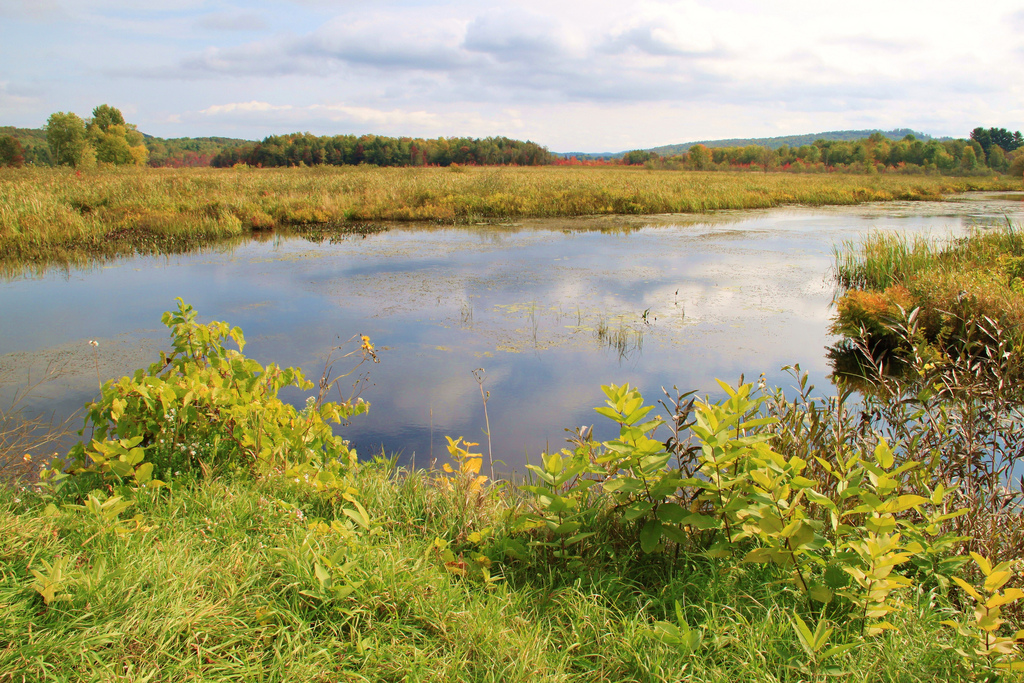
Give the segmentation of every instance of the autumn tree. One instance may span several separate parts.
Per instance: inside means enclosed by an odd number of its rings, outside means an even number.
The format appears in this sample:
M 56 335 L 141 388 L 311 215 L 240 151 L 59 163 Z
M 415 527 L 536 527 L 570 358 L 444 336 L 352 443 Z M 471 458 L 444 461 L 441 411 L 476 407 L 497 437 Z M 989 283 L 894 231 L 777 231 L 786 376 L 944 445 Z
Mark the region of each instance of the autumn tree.
M 49 116 L 46 127 L 46 137 L 51 150 L 55 165 L 64 165 L 79 166 L 88 158 L 86 130 L 84 121 L 74 113 L 57 112 Z
M 93 109 L 93 117 L 91 123 L 104 132 L 108 132 L 112 126 L 117 126 L 126 127 L 126 122 L 120 110 L 107 104 L 101 104 Z
M 103 104 L 93 108 L 93 117 L 88 123 L 88 139 L 94 150 L 98 162 L 119 165 L 145 165 L 148 159 L 148 151 L 145 146 L 142 134 L 137 131 L 134 125 L 126 123 L 120 110 L 108 104 Z
M 687 161 L 690 167 L 694 170 L 706 170 L 709 166 L 711 162 L 711 154 L 707 147 L 701 144 L 696 144 L 689 148 L 687 155 Z
M 25 160 L 23 149 L 19 141 L 12 136 L 0 136 L 0 166 L 7 166 L 20 167 L 24 164 Z

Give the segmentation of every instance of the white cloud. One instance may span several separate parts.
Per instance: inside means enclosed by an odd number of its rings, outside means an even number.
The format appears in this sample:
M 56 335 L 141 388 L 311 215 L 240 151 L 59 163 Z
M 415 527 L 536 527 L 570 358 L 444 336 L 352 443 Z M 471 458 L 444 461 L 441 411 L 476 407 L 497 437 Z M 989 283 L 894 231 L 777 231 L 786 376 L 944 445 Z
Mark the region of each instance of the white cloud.
M 242 112 L 257 112 L 286 111 L 292 109 L 292 105 L 272 105 L 266 102 L 254 101 L 249 102 L 235 103 L 231 103 L 223 105 L 214 105 L 199 112 L 202 114 L 213 116 L 229 113 Z
M 328 130 L 333 132 L 376 133 L 430 137 L 460 135 L 485 136 L 499 134 L 512 135 L 525 125 L 516 111 L 496 112 L 492 115 L 471 111 L 449 112 L 434 112 L 423 109 L 383 109 L 339 103 L 324 103 L 301 106 L 272 104 L 261 100 L 213 105 L 184 118 L 186 123 L 201 118 L 223 121 L 240 127 L 270 116 L 288 130 L 277 130 L 280 133 L 311 129 Z
M 34 88 L 29 88 L 12 85 L 6 81 L 0 81 L 0 111 L 10 110 L 14 111 L 23 110 L 30 110 L 40 104 L 41 100 Z
M 261 3 L 258 12 L 233 0 L 192 0 L 171 10 L 157 0 L 47 0 L 35 3 L 0 0 L 0 15 L 12 17 L 1 31 L 0 57 L 10 81 L 40 84 L 35 104 L 10 90 L 0 102 L 0 118 L 45 120 L 47 112 L 101 101 L 137 103 L 142 129 L 158 134 L 178 116 L 183 123 L 166 133 L 187 134 L 191 124 L 242 126 L 255 136 L 273 132 L 274 125 L 299 126 L 325 133 L 362 131 L 379 126 L 398 134 L 523 134 L 556 149 L 607 151 L 699 139 L 795 133 L 868 125 L 928 126 L 927 133 L 965 135 L 983 114 L 986 125 L 1014 126 L 1020 112 L 1024 14 L 1015 0 L 991 0 L 984 12 L 965 12 L 960 2 L 865 0 L 856 12 L 807 0 L 783 0 L 767 5 L 749 0 L 642 0 L 627 4 L 605 0 L 518 0 L 514 3 L 389 1 L 334 3 L 306 0 Z
M 264 18 L 255 12 L 235 11 L 233 12 L 217 12 L 203 15 L 196 19 L 195 24 L 199 28 L 217 31 L 262 31 L 269 27 Z

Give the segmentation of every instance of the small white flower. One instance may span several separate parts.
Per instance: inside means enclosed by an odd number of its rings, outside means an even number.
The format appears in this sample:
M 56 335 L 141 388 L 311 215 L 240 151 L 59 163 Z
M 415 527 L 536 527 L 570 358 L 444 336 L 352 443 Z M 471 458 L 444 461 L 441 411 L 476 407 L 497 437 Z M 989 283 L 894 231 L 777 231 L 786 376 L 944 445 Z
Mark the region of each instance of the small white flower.
M 99 346 L 99 342 L 95 340 L 91 340 L 88 342 L 90 346 L 97 347 Z

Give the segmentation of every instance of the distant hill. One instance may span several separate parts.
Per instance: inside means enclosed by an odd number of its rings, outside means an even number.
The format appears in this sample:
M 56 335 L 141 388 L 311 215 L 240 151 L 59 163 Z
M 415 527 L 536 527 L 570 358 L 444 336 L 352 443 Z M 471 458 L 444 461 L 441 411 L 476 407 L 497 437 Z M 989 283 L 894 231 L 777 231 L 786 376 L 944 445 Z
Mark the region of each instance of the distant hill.
M 644 150 L 656 153 L 661 156 L 671 156 L 681 154 L 698 143 L 710 148 L 755 146 L 764 146 L 774 150 L 786 145 L 793 147 L 811 144 L 818 140 L 841 141 L 853 141 L 867 138 L 876 131 L 893 140 L 899 140 L 910 134 L 923 141 L 935 139 L 942 141 L 951 138 L 938 138 L 907 128 L 900 128 L 887 131 L 878 129 L 828 131 L 820 133 L 773 137 L 769 138 L 740 138 L 696 141 L 662 146 Z M 577 152 L 551 153 L 565 158 L 575 157 L 580 160 L 595 159 L 617 159 L 623 157 L 627 151 L 614 152 L 589 153 Z
M 663 156 L 670 156 L 683 153 L 696 144 L 702 144 L 709 148 L 732 147 L 740 147 L 754 145 L 777 149 L 783 146 L 797 147 L 812 144 L 818 140 L 841 141 L 853 141 L 863 139 L 877 132 L 893 140 L 900 140 L 909 134 L 920 140 L 929 141 L 934 138 L 930 135 L 905 128 L 886 131 L 878 129 L 827 131 L 822 133 L 760 138 L 705 140 L 662 146 L 647 150 Z
M 47 145 L 45 130 L 41 129 L 18 128 L 11 126 L 0 126 L 0 136 L 11 136 L 18 140 L 23 146 L 26 144 L 38 144 Z
M 20 128 L 11 126 L 0 126 L 0 137 L 10 136 L 16 139 L 21 145 L 25 162 L 29 164 L 42 165 L 49 165 L 52 161 L 45 131 L 41 129 Z

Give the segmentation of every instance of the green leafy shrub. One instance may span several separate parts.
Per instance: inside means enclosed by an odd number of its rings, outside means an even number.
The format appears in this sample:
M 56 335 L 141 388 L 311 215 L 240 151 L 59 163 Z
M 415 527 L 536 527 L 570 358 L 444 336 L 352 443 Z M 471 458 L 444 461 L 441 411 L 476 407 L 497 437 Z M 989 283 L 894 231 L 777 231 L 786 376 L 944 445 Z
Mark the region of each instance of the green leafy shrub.
M 331 426 L 365 412 L 369 405 L 359 398 L 338 403 L 323 400 L 330 385 L 323 379 L 318 397 L 310 397 L 301 411 L 277 396 L 285 386 L 308 390 L 314 386 L 299 369 L 264 366 L 242 354 L 245 342 L 242 331 L 223 322 L 197 323 L 195 310 L 179 298 L 177 311 L 164 313 L 162 321 L 171 331 L 171 350 L 146 369 L 103 385 L 99 399 L 87 406 L 84 433 L 89 429 L 91 438 L 72 447 L 67 461 L 59 460 L 43 474 L 43 481 L 55 482 L 65 477 L 65 465 L 71 475 L 94 474 L 107 483 L 157 487 L 186 472 L 199 476 L 222 468 L 260 473 L 275 469 L 322 487 L 340 485 L 339 469 L 356 463 L 356 454 L 344 439 L 334 434 Z M 376 357 L 369 339 L 362 337 L 362 358 Z M 238 346 L 236 351 L 225 346 L 230 340 Z
M 551 549 L 552 558 L 582 564 L 589 549 L 593 557 L 614 555 L 610 539 L 598 535 L 602 515 L 616 518 L 629 546 L 647 555 L 662 554 L 669 566 L 676 563 L 666 551 L 696 553 L 719 564 L 723 572 L 736 571 L 744 562 L 772 566 L 779 583 L 789 585 L 806 610 L 823 609 L 813 630 L 797 613 L 792 623 L 814 671 L 854 646 L 827 647 L 826 613 L 858 628 L 861 638 L 878 636 L 902 623 L 913 588 L 928 585 L 948 593 L 952 582 L 976 598 L 958 574 L 966 560 L 956 554 L 972 539 L 955 533 L 957 523 L 968 511 L 954 506 L 965 499 L 947 477 L 940 448 L 951 443 L 927 434 L 927 427 L 945 434 L 948 424 L 921 411 L 888 414 L 889 419 L 906 418 L 904 440 L 889 441 L 869 423 L 853 426 L 846 420 L 845 397 L 831 399 L 825 408 L 807 400 L 806 377 L 801 377 L 801 398 L 788 403 L 780 394 L 761 394 L 750 382 L 734 388 L 719 382 L 728 397 L 718 402 L 677 400 L 674 422 L 683 422 L 664 443 L 655 434 L 665 423 L 634 387 L 610 385 L 602 387 L 608 399 L 596 412 L 620 424 L 620 437 L 600 444 L 572 438 L 577 449 L 542 455 L 542 466 L 529 466 L 537 480 L 521 486 L 532 506 L 519 528 L 537 534 L 534 545 Z M 650 633 L 654 638 L 685 651 L 698 646 L 700 633 L 679 617 L 676 624 L 657 621 Z M 991 610 L 1013 600 L 1020 592 L 1013 588 L 985 603 Z M 984 642 L 997 642 L 1005 655 L 1014 639 L 992 637 Z M 1001 585 L 1011 578 L 1004 564 L 995 570 Z M 990 620 L 975 628 L 994 630 L 1003 623 Z M 947 393 L 945 419 L 952 414 Z M 924 391 L 917 400 L 931 400 Z

